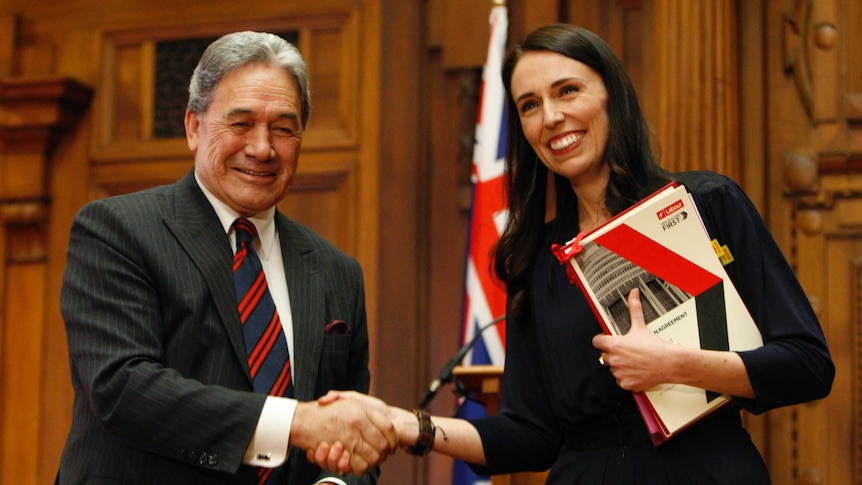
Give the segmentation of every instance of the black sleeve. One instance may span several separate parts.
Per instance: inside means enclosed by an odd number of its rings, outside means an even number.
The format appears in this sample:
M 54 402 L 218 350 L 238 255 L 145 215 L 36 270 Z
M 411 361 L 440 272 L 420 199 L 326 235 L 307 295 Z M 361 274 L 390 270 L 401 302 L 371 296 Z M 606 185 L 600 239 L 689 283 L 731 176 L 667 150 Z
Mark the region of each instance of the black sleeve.
M 505 372 L 502 380 L 500 410 L 496 416 L 471 421 L 481 436 L 487 463 L 487 468 L 473 467 L 478 473 L 506 473 L 529 470 L 538 471 L 545 470 L 551 466 L 562 445 L 562 427 L 557 423 L 544 384 L 545 380 L 534 323 L 511 318 L 507 322 Z
M 740 352 L 756 396 L 754 400 L 740 399 L 741 404 L 749 411 L 759 413 L 781 406 L 796 404 L 825 397 L 830 391 L 835 371 L 822 329 L 804 291 L 756 208 L 738 185 L 728 178 L 712 174 L 704 174 L 694 183 L 686 183 L 693 195 L 709 232 L 719 243 L 728 247 L 735 260 L 725 267 L 758 325 L 764 340 L 764 346 L 755 350 Z

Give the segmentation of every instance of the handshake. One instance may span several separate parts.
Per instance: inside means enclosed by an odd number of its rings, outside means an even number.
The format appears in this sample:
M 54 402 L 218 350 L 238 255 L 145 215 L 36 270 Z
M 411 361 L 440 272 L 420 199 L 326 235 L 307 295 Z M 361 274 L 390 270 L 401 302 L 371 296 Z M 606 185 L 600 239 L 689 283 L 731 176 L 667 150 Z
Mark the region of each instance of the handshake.
M 353 391 L 331 391 L 317 401 L 298 403 L 291 431 L 291 447 L 305 449 L 308 460 L 322 468 L 342 474 L 351 473 L 360 476 L 383 461 L 400 447 L 409 448 L 419 440 L 419 421 L 413 412 L 390 406 L 376 398 Z M 424 451 L 428 452 L 433 441 L 433 432 Z M 426 428 L 434 426 L 426 419 Z

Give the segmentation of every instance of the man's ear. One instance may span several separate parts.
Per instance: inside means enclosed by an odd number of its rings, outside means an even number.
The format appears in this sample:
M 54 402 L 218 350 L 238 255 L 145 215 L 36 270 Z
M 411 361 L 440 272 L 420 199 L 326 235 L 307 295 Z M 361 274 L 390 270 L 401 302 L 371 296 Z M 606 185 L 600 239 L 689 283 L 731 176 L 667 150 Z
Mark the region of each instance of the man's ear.
M 198 147 L 198 131 L 200 124 L 200 119 L 197 114 L 196 114 L 189 109 L 187 109 L 185 115 L 184 122 L 187 142 L 189 149 L 194 153 Z

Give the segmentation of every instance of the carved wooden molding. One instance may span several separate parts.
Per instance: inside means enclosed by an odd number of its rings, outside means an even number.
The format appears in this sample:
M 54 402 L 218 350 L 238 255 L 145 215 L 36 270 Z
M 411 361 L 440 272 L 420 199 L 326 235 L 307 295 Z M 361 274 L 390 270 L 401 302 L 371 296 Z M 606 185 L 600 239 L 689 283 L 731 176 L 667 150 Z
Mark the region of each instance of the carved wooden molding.
M 45 238 L 43 236 L 44 222 L 47 218 L 47 201 L 37 201 L 35 202 L 13 203 L 6 203 L 0 204 L 0 222 L 7 230 L 8 238 L 6 246 L 6 263 L 11 264 L 39 262 L 46 260 Z
M 784 65 L 785 71 L 793 76 L 799 95 L 808 115 L 812 117 L 813 103 L 813 98 L 810 67 L 808 61 L 808 55 L 806 37 L 810 21 L 812 5 L 812 0 L 798 0 L 792 13 L 784 14 Z
M 84 110 L 88 107 L 92 94 L 89 88 L 73 80 L 65 78 L 18 78 L 0 79 L 0 174 L 19 177 L 43 174 L 50 156 L 58 141 L 57 135 L 71 128 Z M 8 180 L 0 185 L 0 201 L 11 198 L 43 197 L 45 188 L 27 185 L 23 189 Z M 19 166 L 22 159 L 29 161 L 29 166 Z
M 833 63 L 838 61 L 837 56 L 823 56 L 834 50 L 839 45 L 839 32 L 833 21 L 817 19 L 814 14 L 814 0 L 797 0 L 792 13 L 786 13 L 783 18 L 783 32 L 784 68 L 787 75 L 792 75 L 802 103 L 810 119 L 815 122 L 835 121 L 837 106 L 832 106 L 828 99 L 821 99 L 815 95 L 821 89 L 828 91 L 839 88 L 831 72 L 834 67 Z M 814 84 L 823 84 L 818 89 Z
M 19 78 L 0 79 L 0 224 L 13 230 L 3 231 L 7 235 L 5 259 L 10 263 L 41 261 L 45 256 L 45 238 L 43 225 L 48 215 L 48 207 L 46 183 L 51 154 L 58 143 L 60 134 L 72 128 L 82 112 L 88 107 L 92 94 L 89 88 L 73 80 L 65 78 Z
M 817 191 L 819 179 L 819 172 L 816 156 L 805 153 L 791 153 L 784 156 L 784 170 L 785 184 L 791 193 L 812 193 Z
M 862 190 L 852 189 L 844 190 L 829 190 L 809 196 L 807 195 L 796 198 L 796 208 L 802 210 L 830 210 L 834 209 L 838 201 L 844 199 L 858 199 L 862 198 Z
M 66 78 L 42 78 L 12 77 L 10 78 L 0 78 L 0 124 L 4 129 L 24 127 L 48 127 L 64 129 L 70 128 L 81 113 L 88 107 L 92 94 L 91 89 L 74 80 Z
M 784 156 L 784 177 L 789 196 L 797 199 L 798 206 L 804 208 L 812 208 L 831 209 L 834 205 L 836 199 L 847 198 L 858 198 L 862 195 L 859 190 L 850 186 L 839 189 L 822 189 L 821 184 L 821 178 L 830 175 L 848 176 L 862 173 L 862 153 L 825 153 L 817 154 L 793 153 Z
M 849 175 L 862 173 L 862 153 L 843 153 L 839 154 L 823 153 L 818 158 L 818 167 L 820 174 L 826 174 Z

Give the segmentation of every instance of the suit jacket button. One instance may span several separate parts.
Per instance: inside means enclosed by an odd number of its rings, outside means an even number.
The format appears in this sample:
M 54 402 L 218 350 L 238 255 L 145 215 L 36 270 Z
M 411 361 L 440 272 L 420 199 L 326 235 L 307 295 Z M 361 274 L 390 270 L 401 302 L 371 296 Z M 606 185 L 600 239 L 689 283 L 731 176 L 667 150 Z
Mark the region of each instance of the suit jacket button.
M 208 456 L 208 464 L 211 466 L 216 466 L 218 463 L 218 458 L 216 454 L 212 454 Z

